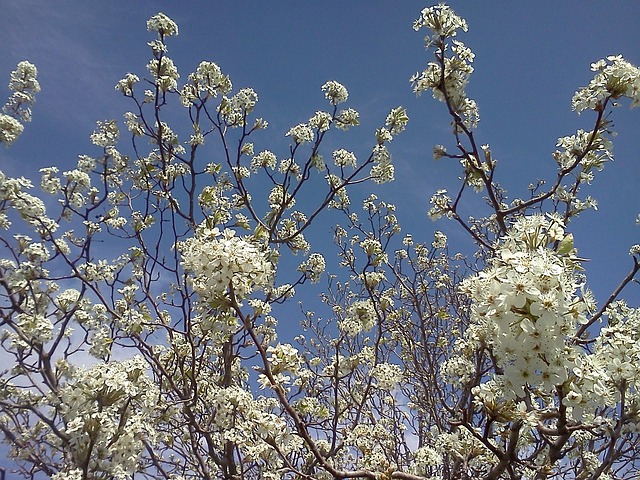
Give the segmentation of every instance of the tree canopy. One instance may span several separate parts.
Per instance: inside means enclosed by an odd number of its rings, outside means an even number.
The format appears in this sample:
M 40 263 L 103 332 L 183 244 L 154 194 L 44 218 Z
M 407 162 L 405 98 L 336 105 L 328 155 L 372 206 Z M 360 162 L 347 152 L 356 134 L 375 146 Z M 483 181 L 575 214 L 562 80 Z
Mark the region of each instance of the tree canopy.
M 557 139 L 553 181 L 532 180 L 526 193 L 512 195 L 496 181 L 500 165 L 488 143 L 478 140 L 479 105 L 466 93 L 474 71 L 474 52 L 461 40 L 469 25 L 449 7 L 443 4 L 423 9 L 412 27 L 425 35 L 428 61 L 410 80 L 415 94 L 431 94 L 449 116 L 451 136 L 433 148 L 433 158 L 460 165 L 457 188 L 433 192 L 427 215 L 466 235 L 472 248 L 456 249 L 442 230 L 424 239 L 401 229 L 394 204 L 370 190 L 394 180 L 393 139 L 402 134 L 410 119 L 403 105 L 388 109 L 365 152 L 340 147 L 334 134 L 359 127 L 361 115 L 349 105 L 348 88 L 332 79 L 320 86 L 326 105 L 285 132 L 289 147 L 283 152 L 269 147 L 269 128 L 252 87 L 237 88 L 216 62 L 202 61 L 193 72 L 182 76 L 169 52 L 179 26 L 162 12 L 147 20 L 151 57 L 144 72 L 126 74 L 114 87 L 130 104 L 123 121 L 101 120 L 91 138 L 92 152 L 80 155 L 74 169 L 42 168 L 38 187 L 28 178 L 0 174 L 0 316 L 1 322 L 0 425 L 17 473 L 26 478 L 79 479 L 393 479 L 611 479 L 636 477 L 640 418 L 640 312 L 621 298 L 640 270 L 640 245 L 630 246 L 628 273 L 606 299 L 591 293 L 572 228 L 575 219 L 598 204 L 587 187 L 612 158 L 612 119 L 619 103 L 640 104 L 640 70 L 618 54 L 592 63 L 593 79 L 573 95 L 573 110 L 591 119 L 591 127 Z M 0 143 L 10 146 L 23 133 L 39 90 L 36 66 L 24 60 L 10 75 L 11 96 L 0 115 Z M 462 201 L 479 204 L 473 217 L 461 211 Z

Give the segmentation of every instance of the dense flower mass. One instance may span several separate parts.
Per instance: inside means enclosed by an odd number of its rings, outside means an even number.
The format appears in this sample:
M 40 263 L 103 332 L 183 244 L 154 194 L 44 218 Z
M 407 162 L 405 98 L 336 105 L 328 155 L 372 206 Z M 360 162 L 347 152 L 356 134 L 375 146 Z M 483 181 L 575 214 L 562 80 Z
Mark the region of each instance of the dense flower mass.
M 24 127 L 19 121 L 12 117 L 4 114 L 0 114 L 0 142 L 5 144 L 7 146 L 11 145 L 22 133 L 24 129 Z
M 238 236 L 234 230 L 227 229 L 221 232 L 218 228 L 210 229 L 202 226 L 197 232 L 196 236 L 177 245 L 178 250 L 182 253 L 182 264 L 185 270 L 193 274 L 193 288 L 205 302 L 219 300 L 223 297 L 230 296 L 239 300 L 245 298 L 255 290 L 267 287 L 272 283 L 273 267 L 260 245 Z
M 526 388 L 533 387 L 549 392 L 568 379 L 576 353 L 567 342 L 575 332 L 576 325 L 586 322 L 587 305 L 577 294 L 581 284 L 576 272 L 579 267 L 569 236 L 565 236 L 563 224 L 559 219 L 535 215 L 519 219 L 503 239 L 489 268 L 464 282 L 462 289 L 472 300 L 472 319 L 475 325 L 470 331 L 469 341 L 480 342 L 490 346 L 495 357 L 507 398 L 523 397 Z M 553 245 L 566 241 L 562 252 L 554 250 Z
M 468 31 L 468 26 L 465 20 L 454 13 L 450 7 L 444 4 L 439 5 L 423 9 L 418 19 L 413 22 L 413 29 L 417 32 L 420 28 L 425 27 L 432 31 L 436 37 L 451 37 L 456 35 L 457 30 Z M 426 40 L 430 40 L 428 36 Z
M 312 141 L 314 136 L 313 131 L 308 125 L 303 123 L 304 124 L 299 124 L 291 128 L 285 135 L 291 137 L 295 143 L 300 144 L 307 143 Z
M 183 104 L 188 107 L 202 100 L 201 96 L 203 93 L 207 96 L 217 97 L 219 93 L 226 94 L 232 90 L 232 85 L 229 76 L 223 74 L 219 66 L 212 62 L 206 62 L 204 61 L 200 63 L 195 72 L 191 73 L 188 78 L 188 83 L 184 85 L 181 91 L 181 100 Z
M 153 31 L 158 32 L 162 36 L 173 36 L 178 35 L 178 27 L 176 23 L 166 15 L 163 13 L 158 13 L 150 18 L 147 22 L 147 31 Z
M 23 123 L 31 122 L 31 108 L 35 102 L 35 94 L 40 91 L 40 85 L 37 79 L 37 67 L 28 61 L 21 61 L 17 66 L 16 70 L 12 71 L 9 86 L 13 93 L 3 107 L 0 116 L 0 143 L 4 143 L 7 146 L 11 145 L 22 133 L 24 129 Z
M 72 450 L 72 465 L 85 465 L 92 474 L 87 478 L 96 479 L 106 476 L 119 479 L 129 478 L 137 469 L 140 456 L 146 444 L 154 444 L 156 437 L 156 431 L 154 425 L 158 388 L 145 374 L 146 365 L 140 356 L 130 360 L 96 365 L 85 370 L 81 369 L 76 370 L 73 381 L 63 388 L 60 394 L 60 406 L 65 422 L 64 434 L 69 437 Z
M 577 91 L 572 100 L 573 109 L 578 112 L 586 110 L 602 109 L 604 100 L 610 98 L 617 99 L 621 97 L 626 97 L 632 100 L 632 107 L 638 106 L 640 102 L 640 69 L 619 56 L 609 56 L 596 62 L 591 65 L 591 70 L 597 73 L 587 86 Z
M 39 194 L 30 179 L 0 173 L 0 353 L 6 366 L 0 373 L 0 431 L 23 478 L 90 480 L 145 478 L 173 480 L 234 479 L 527 480 L 637 478 L 640 470 L 640 309 L 621 300 L 621 292 L 640 275 L 640 245 L 630 246 L 631 270 L 600 306 L 587 286 L 586 261 L 576 255 L 572 222 L 586 209 L 597 209 L 597 200 L 582 191 L 613 158 L 610 108 L 625 98 L 640 104 L 640 70 L 617 55 L 593 63 L 594 79 L 573 97 L 575 111 L 594 110 L 595 125 L 557 140 L 555 181 L 532 183 L 524 196 L 513 198 L 496 180 L 502 176 L 489 144 L 479 142 L 477 103 L 466 95 L 475 55 L 457 36 L 468 24 L 445 4 L 423 9 L 413 29 L 427 28 L 426 45 L 434 53 L 425 69 L 412 78 L 415 93 L 429 90 L 445 107 L 453 127 L 453 144 L 433 147 L 434 159 L 447 158 L 459 171 L 458 184 L 434 191 L 428 216 L 454 220 L 472 240 L 476 250 L 454 251 L 459 236 L 437 230 L 426 238 L 404 231 L 395 205 L 379 199 L 370 188 L 395 180 L 392 151 L 410 119 L 404 106 L 393 107 L 362 140 L 341 144 L 343 133 L 361 122 L 357 110 L 337 107 L 349 99 L 347 88 L 332 79 L 321 86 L 324 104 L 300 115 L 284 136 L 269 137 L 254 88 L 237 89 L 216 62 L 202 61 L 183 83 L 167 44 L 178 32 L 177 24 L 161 12 L 149 20 L 151 58 L 142 74 L 127 73 L 114 87 L 131 106 L 124 116 L 125 136 L 115 120 L 99 121 L 90 139 L 94 153 L 79 155 L 75 166 L 52 166 L 39 169 Z M 0 143 L 11 144 L 22 133 L 39 87 L 35 65 L 22 61 L 10 77 L 11 98 L 0 115 Z M 482 191 L 482 207 L 468 197 Z
M 332 105 L 336 105 L 340 103 L 344 103 L 348 98 L 348 93 L 347 89 L 343 85 L 336 81 L 329 81 L 322 85 L 322 89 L 325 93 L 325 97 L 329 100 Z

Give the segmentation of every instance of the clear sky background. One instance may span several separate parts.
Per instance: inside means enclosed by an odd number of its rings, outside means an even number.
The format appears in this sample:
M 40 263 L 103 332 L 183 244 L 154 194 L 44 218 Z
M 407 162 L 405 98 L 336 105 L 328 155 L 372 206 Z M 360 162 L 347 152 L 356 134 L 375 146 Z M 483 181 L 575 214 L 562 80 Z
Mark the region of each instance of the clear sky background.
M 412 31 L 412 23 L 426 3 L 419 1 L 340 0 L 306 1 L 186 1 L 0 0 L 0 103 L 7 99 L 9 74 L 23 58 L 37 64 L 42 89 L 24 134 L 10 149 L 0 149 L 0 168 L 10 175 L 22 175 L 38 180 L 38 168 L 51 165 L 70 168 L 80 153 L 97 154 L 88 139 L 97 120 L 121 117 L 132 105 L 113 89 L 127 71 L 144 77 L 150 53 L 146 43 L 154 37 L 146 31 L 146 19 L 161 10 L 178 23 L 181 35 L 168 40 L 169 52 L 184 78 L 203 60 L 215 61 L 232 79 L 235 89 L 251 85 L 261 98 L 255 113 L 270 122 L 263 145 L 284 156 L 289 140 L 283 136 L 289 127 L 308 119 L 316 110 L 328 108 L 319 87 L 332 78 L 346 85 L 351 95 L 347 105 L 360 111 L 362 126 L 346 134 L 337 134 L 335 142 L 365 157 L 373 144 L 373 132 L 393 106 L 404 105 L 411 119 L 408 129 L 391 144 L 396 166 L 396 182 L 371 191 L 398 205 L 400 219 L 417 240 L 428 240 L 435 228 L 444 230 L 453 241 L 469 241 L 456 225 L 443 220 L 434 225 L 427 217 L 428 199 L 436 189 L 455 186 L 459 166 L 431 160 L 434 144 L 451 145 L 450 127 L 443 105 L 426 95 L 416 99 L 407 80 L 431 58 L 423 49 L 423 34 Z M 479 103 L 481 121 L 476 135 L 479 143 L 489 143 L 499 163 L 497 178 L 516 196 L 526 196 L 526 186 L 537 178 L 554 179 L 556 166 L 551 157 L 557 137 L 592 127 L 595 116 L 585 113 L 578 117 L 569 107 L 572 93 L 591 79 L 590 63 L 610 54 L 623 54 L 628 61 L 640 65 L 640 3 L 636 1 L 455 1 L 449 4 L 469 22 L 470 31 L 459 38 L 476 52 L 475 71 L 467 92 Z M 616 161 L 598 175 L 590 191 L 600 202 L 599 212 L 588 212 L 572 226 L 580 255 L 593 259 L 588 265 L 589 282 L 602 301 L 629 268 L 628 246 L 640 242 L 640 228 L 635 226 L 635 217 L 640 211 L 640 109 L 630 111 L 627 103 L 614 111 Z M 470 194 L 464 206 L 466 213 L 472 213 L 481 200 Z M 638 305 L 638 288 L 626 292 L 631 304 Z

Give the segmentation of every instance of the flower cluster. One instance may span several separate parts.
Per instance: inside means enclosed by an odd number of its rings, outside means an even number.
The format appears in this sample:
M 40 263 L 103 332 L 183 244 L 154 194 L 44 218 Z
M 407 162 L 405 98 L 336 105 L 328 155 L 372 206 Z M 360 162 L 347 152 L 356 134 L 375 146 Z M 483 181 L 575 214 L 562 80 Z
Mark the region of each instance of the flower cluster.
M 124 96 L 133 96 L 133 89 L 136 83 L 138 83 L 140 79 L 136 74 L 128 73 L 123 79 L 119 80 L 115 86 L 116 90 L 121 92 Z
M 243 88 L 231 97 L 223 97 L 218 109 L 221 115 L 228 124 L 233 127 L 240 127 L 245 125 L 247 115 L 252 112 L 258 101 L 258 94 L 251 88 Z M 223 88 L 231 87 L 230 82 L 227 86 L 223 84 Z
M 156 31 L 161 37 L 168 36 L 178 35 L 179 30 L 177 24 L 166 15 L 163 13 L 158 13 L 150 18 L 147 22 L 147 31 Z
M 199 65 L 196 70 L 188 76 L 188 82 L 180 92 L 182 105 L 189 106 L 197 99 L 199 99 L 202 93 L 215 98 L 219 93 L 226 94 L 231 91 L 232 87 L 231 81 L 228 75 L 224 75 L 218 65 L 212 62 L 203 61 Z
M 306 261 L 302 262 L 298 268 L 312 283 L 317 283 L 320 279 L 320 278 L 326 267 L 326 263 L 324 258 L 321 254 L 317 253 L 312 253 Z
M 332 105 L 336 105 L 340 103 L 344 103 L 348 98 L 348 93 L 347 89 L 343 85 L 336 81 L 329 81 L 322 85 L 322 91 L 325 92 L 325 97 L 329 100 Z
M 467 31 L 468 27 L 466 21 L 462 18 L 455 14 L 451 8 L 443 3 L 439 5 L 423 9 L 418 19 L 413 22 L 413 30 L 418 31 L 424 27 L 432 31 L 435 37 L 426 37 L 425 40 L 429 46 L 431 42 L 436 41 L 442 37 L 451 37 L 455 36 L 458 30 Z
M 464 281 L 462 289 L 472 300 L 472 321 L 478 326 L 468 331 L 476 336 L 473 341 L 490 346 L 500 369 L 506 398 L 522 397 L 528 385 L 551 393 L 556 386 L 567 380 L 576 353 L 565 340 L 574 334 L 576 324 L 585 322 L 586 304 L 576 293 L 581 285 L 575 270 L 580 266 L 575 258 L 571 236 L 566 235 L 560 219 L 534 215 L 520 218 L 503 238 L 489 267 L 479 274 Z M 562 252 L 554 249 L 556 244 L 562 244 Z
M 370 299 L 354 301 L 348 309 L 346 317 L 339 323 L 339 329 L 348 335 L 353 336 L 357 335 L 362 332 L 367 332 L 373 328 L 377 321 L 377 315 L 374 304 Z
M 640 69 L 625 60 L 619 55 L 609 56 L 596 62 L 591 65 L 591 70 L 597 73 L 587 86 L 577 91 L 572 100 L 572 108 L 579 113 L 587 109 L 594 110 L 602 109 L 604 100 L 610 97 L 614 99 L 625 97 L 632 99 L 632 107 L 640 105 Z
M 0 143 L 3 143 L 7 146 L 11 145 L 24 131 L 24 126 L 19 121 L 12 117 L 4 114 L 0 114 Z
M 451 202 L 451 198 L 447 194 L 447 189 L 440 189 L 431 197 L 430 201 L 431 207 L 429 211 L 428 210 L 428 215 L 431 220 L 436 220 L 444 216 L 450 216 L 452 213 Z
M 316 129 L 320 132 L 325 132 L 329 129 L 333 120 L 332 116 L 330 113 L 323 111 L 318 111 L 309 119 L 308 124 L 312 129 Z
M 284 420 L 274 413 L 274 400 L 264 397 L 254 398 L 250 392 L 239 386 L 232 386 L 225 388 L 217 388 L 213 384 L 206 391 L 207 401 L 206 410 L 213 413 L 209 423 L 209 428 L 217 431 L 223 441 L 233 443 L 245 460 L 264 464 L 263 478 L 281 478 L 274 473 L 283 467 L 281 458 L 275 452 L 285 453 L 298 450 L 301 442 L 299 437 L 292 435 Z
M 313 141 L 314 135 L 313 130 L 306 124 L 302 123 L 295 126 L 290 129 L 284 136 L 290 136 L 296 144 L 302 144 L 307 143 Z
M 445 56 L 447 39 L 456 36 L 458 30 L 467 31 L 467 23 L 446 5 L 439 5 L 423 10 L 419 19 L 414 22 L 414 31 L 424 27 L 431 31 L 433 35 L 425 37 L 427 47 L 437 46 L 436 61 L 430 62 L 425 70 L 414 75 L 410 79 L 415 93 L 419 94 L 427 90 L 432 90 L 433 97 L 442 102 L 447 101 L 449 106 L 458 116 L 467 128 L 472 128 L 476 126 L 479 120 L 478 108 L 475 101 L 467 97 L 465 89 L 470 77 L 474 70 L 471 64 L 474 59 L 474 55 L 470 49 L 460 41 L 452 40 L 451 56 Z
M 60 392 L 60 408 L 65 421 L 64 433 L 68 438 L 75 466 L 88 466 L 91 472 L 100 473 L 106 477 L 121 479 L 127 478 L 138 469 L 140 456 L 146 444 L 153 444 L 156 436 L 154 424 L 156 402 L 158 390 L 153 381 L 145 375 L 146 364 L 140 357 L 129 360 L 97 364 L 87 369 L 77 369 L 72 380 Z
M 396 135 L 404 131 L 408 123 L 409 118 L 404 107 L 400 106 L 399 107 L 393 108 L 388 115 L 385 122 L 385 125 L 388 129 L 392 135 Z
M 382 390 L 390 391 L 397 387 L 403 379 L 403 375 L 401 367 L 399 365 L 388 363 L 380 363 L 375 365 L 370 374 L 376 382 L 376 387 Z
M 355 110 L 351 108 L 349 108 L 339 111 L 335 118 L 336 126 L 339 129 L 344 130 L 348 130 L 350 127 L 359 125 L 359 113 Z
M 274 270 L 264 251 L 260 246 L 249 239 L 236 236 L 235 231 L 228 228 L 221 232 L 216 228 L 201 227 L 197 231 L 195 237 L 179 243 L 177 247 L 182 255 L 182 264 L 185 270 L 193 274 L 192 280 L 194 289 L 205 302 L 218 301 L 229 294 L 241 301 L 249 295 L 256 289 L 265 288 L 271 284 Z
M 277 163 L 277 159 L 276 155 L 272 151 L 265 150 L 255 155 L 251 160 L 251 171 L 255 173 L 261 168 L 273 170 Z
M 341 149 L 334 151 L 332 155 L 334 160 L 335 165 L 342 168 L 346 166 L 354 168 L 356 167 L 357 161 L 355 154 L 344 149 Z
M 372 156 L 374 164 L 372 166 L 370 174 L 374 182 L 378 184 L 388 183 L 393 181 L 395 177 L 395 168 L 392 162 L 392 158 L 391 154 L 385 145 L 376 145 L 373 150 Z
M 35 94 L 40 91 L 40 87 L 37 77 L 37 70 L 36 66 L 27 61 L 22 61 L 17 66 L 16 70 L 12 71 L 9 86 L 13 93 L 1 110 L 5 113 L 0 114 L 0 143 L 5 143 L 6 147 L 10 145 L 22 134 L 24 128 L 22 124 L 31 121 L 31 108 L 35 101 Z
M 147 66 L 148 70 L 154 78 L 158 86 L 162 92 L 173 91 L 177 89 L 177 81 L 180 76 L 177 69 L 172 59 L 166 56 L 161 56 L 158 60 L 158 58 L 151 59 Z
M 640 357 L 640 310 L 629 307 L 624 301 L 616 301 L 607 308 L 608 326 L 602 328 L 596 340 L 593 353 L 582 352 L 577 358 L 569 380 L 565 385 L 564 405 L 570 408 L 572 417 L 578 421 L 583 420 L 594 421 L 594 413 L 604 408 L 615 408 L 622 403 L 625 408 L 623 420 L 637 430 L 640 426 Z

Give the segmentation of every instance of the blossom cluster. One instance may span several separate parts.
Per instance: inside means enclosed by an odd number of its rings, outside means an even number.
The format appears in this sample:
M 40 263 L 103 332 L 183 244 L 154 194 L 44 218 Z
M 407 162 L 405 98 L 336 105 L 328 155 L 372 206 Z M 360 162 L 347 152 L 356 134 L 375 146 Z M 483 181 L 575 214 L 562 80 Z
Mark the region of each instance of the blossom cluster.
M 576 92 L 572 100 L 572 108 L 579 113 L 587 109 L 594 110 L 602 109 L 605 99 L 610 98 L 617 99 L 621 97 L 626 97 L 632 99 L 632 107 L 638 106 L 640 102 L 640 69 L 627 61 L 620 55 L 606 57 L 596 62 L 591 65 L 591 71 L 597 72 L 587 86 L 580 89 Z
M 474 327 L 468 330 L 468 340 L 489 346 L 495 358 L 506 398 L 514 399 L 524 396 L 526 388 L 538 388 L 546 392 L 553 392 L 555 386 L 565 382 L 571 370 L 576 353 L 566 340 L 575 333 L 576 324 L 586 323 L 587 304 L 578 294 L 582 282 L 576 273 L 579 266 L 570 236 L 565 234 L 561 219 L 534 215 L 518 219 L 501 242 L 489 267 L 477 275 L 466 279 L 462 286 L 462 291 L 472 299 L 471 317 Z M 553 245 L 563 245 L 561 250 Z
M 24 129 L 23 123 L 31 122 L 31 108 L 35 101 L 35 94 L 40 91 L 40 87 L 37 77 L 37 67 L 28 61 L 21 61 L 17 66 L 16 70 L 11 72 L 9 87 L 13 92 L 12 94 L 1 110 L 5 113 L 0 114 L 0 143 L 4 143 L 7 146 L 11 145 L 22 133 Z
M 427 43 L 437 41 L 444 37 L 451 37 L 456 36 L 458 30 L 467 31 L 468 27 L 466 21 L 462 18 L 455 14 L 451 8 L 443 3 L 439 5 L 425 8 L 421 12 L 420 16 L 413 24 L 413 29 L 417 31 L 424 27 L 432 31 L 434 37 L 427 36 L 425 39 Z
M 60 391 L 60 408 L 65 422 L 64 431 L 71 448 L 72 459 L 69 470 L 73 470 L 75 466 L 87 466 L 95 479 L 104 474 L 112 478 L 123 479 L 127 478 L 138 469 L 140 456 L 146 444 L 154 444 L 156 437 L 154 425 L 158 388 L 145 373 L 146 366 L 142 358 L 137 357 L 130 360 L 97 364 L 86 369 L 76 369 L 73 380 Z
M 452 40 L 451 55 L 446 57 L 446 41 L 456 36 L 458 30 L 467 31 L 467 23 L 448 6 L 442 4 L 422 10 L 419 20 L 414 21 L 414 30 L 418 30 L 423 27 L 431 31 L 432 35 L 426 35 L 425 40 L 427 48 L 436 46 L 436 61 L 429 62 L 425 70 L 413 75 L 410 80 L 416 95 L 431 89 L 434 98 L 440 101 L 446 102 L 467 128 L 472 128 L 476 126 L 479 120 L 478 108 L 475 101 L 467 97 L 465 89 L 470 77 L 474 70 L 471 64 L 475 56 L 469 47 L 457 40 Z
M 228 75 L 224 75 L 218 65 L 212 62 L 204 61 L 200 63 L 195 72 L 191 73 L 188 78 L 188 83 L 184 85 L 180 93 L 183 105 L 189 106 L 198 99 L 200 99 L 200 95 L 204 92 L 207 96 L 216 97 L 219 93 L 226 94 L 232 90 L 232 84 Z
M 321 254 L 317 253 L 312 253 L 307 259 L 299 265 L 298 270 L 302 272 L 305 276 L 307 278 L 313 283 L 319 282 L 320 278 L 326 267 L 326 263 L 324 258 Z
M 205 302 L 221 300 L 224 296 L 232 296 L 239 300 L 244 299 L 256 289 L 262 289 L 271 285 L 273 277 L 273 266 L 262 247 L 249 239 L 236 236 L 235 230 L 227 229 L 221 231 L 217 228 L 200 227 L 195 236 L 176 245 L 182 256 L 182 263 L 184 270 L 193 274 L 192 281 L 194 289 Z
M 605 408 L 615 408 L 621 404 L 624 408 L 621 418 L 625 425 L 625 430 L 630 428 L 636 431 L 640 426 L 640 315 L 640 310 L 630 307 L 623 301 L 616 301 L 607 308 L 608 325 L 602 328 L 596 339 L 593 353 L 582 352 L 577 356 L 572 374 L 565 385 L 565 395 L 562 401 L 570 410 L 572 417 L 578 421 L 605 422 L 594 414 Z
M 150 18 L 147 22 L 147 31 L 156 31 L 161 37 L 168 36 L 177 36 L 179 31 L 178 26 L 173 20 L 163 13 L 158 13 Z
M 325 97 L 329 100 L 332 105 L 336 105 L 340 103 L 344 103 L 348 98 L 348 93 L 347 89 L 343 85 L 336 81 L 329 81 L 322 85 L 322 91 L 325 92 Z
M 245 125 L 247 115 L 252 112 L 258 100 L 258 94 L 251 88 L 243 88 L 229 98 L 224 96 L 218 108 L 218 110 L 229 126 L 240 127 Z M 230 83 L 227 85 L 224 79 L 221 79 L 223 89 L 232 87 Z

